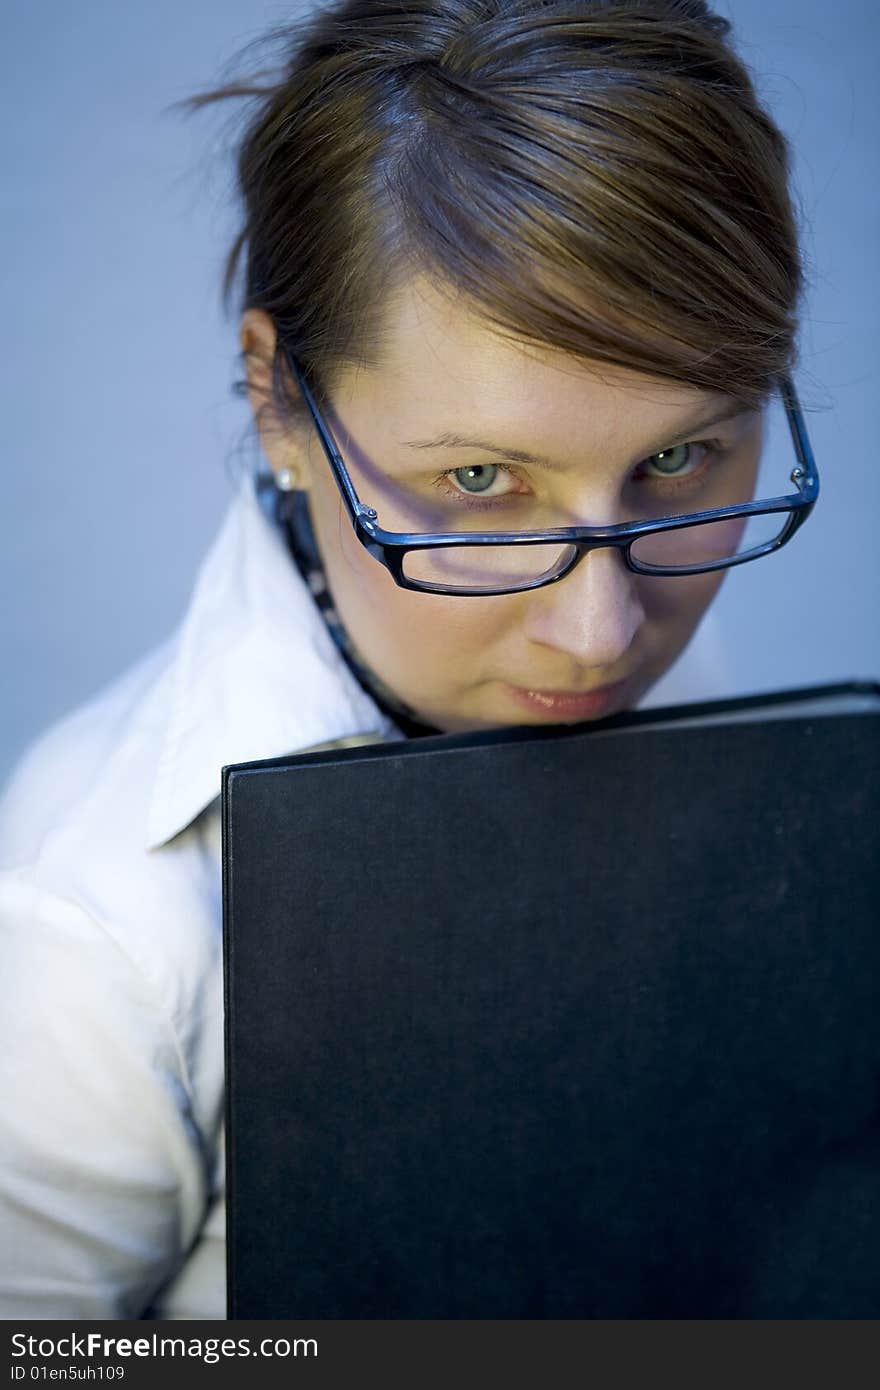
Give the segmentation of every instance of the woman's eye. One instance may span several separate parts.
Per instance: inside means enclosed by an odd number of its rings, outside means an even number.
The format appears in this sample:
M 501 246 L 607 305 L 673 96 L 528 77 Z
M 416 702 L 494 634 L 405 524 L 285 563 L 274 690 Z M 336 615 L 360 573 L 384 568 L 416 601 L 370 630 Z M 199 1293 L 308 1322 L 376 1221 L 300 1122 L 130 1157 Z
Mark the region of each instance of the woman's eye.
M 467 505 L 487 507 L 496 503 L 503 503 L 515 496 L 531 495 L 528 487 L 506 464 L 493 464 L 471 465 L 445 472 L 434 479 L 434 485 L 447 497 Z
M 685 473 L 688 465 L 695 465 L 700 461 L 693 456 L 702 446 L 689 443 L 678 445 L 650 456 L 644 463 L 656 474 L 665 477 L 678 477 Z
M 486 494 L 497 479 L 501 471 L 498 465 L 476 465 L 456 469 L 447 476 L 464 491 L 474 495 Z

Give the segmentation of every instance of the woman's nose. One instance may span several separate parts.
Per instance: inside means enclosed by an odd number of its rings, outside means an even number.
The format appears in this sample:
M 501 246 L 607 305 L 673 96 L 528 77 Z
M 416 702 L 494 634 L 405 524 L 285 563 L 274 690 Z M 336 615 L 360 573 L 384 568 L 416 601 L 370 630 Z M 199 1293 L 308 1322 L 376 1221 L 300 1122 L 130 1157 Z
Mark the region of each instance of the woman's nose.
M 525 634 L 531 642 L 561 651 L 576 659 L 581 666 L 609 672 L 619 665 L 646 616 L 636 588 L 637 576 L 627 570 L 621 554 L 613 548 L 606 547 L 587 553 L 564 579 L 534 591 L 528 598 L 525 619 Z

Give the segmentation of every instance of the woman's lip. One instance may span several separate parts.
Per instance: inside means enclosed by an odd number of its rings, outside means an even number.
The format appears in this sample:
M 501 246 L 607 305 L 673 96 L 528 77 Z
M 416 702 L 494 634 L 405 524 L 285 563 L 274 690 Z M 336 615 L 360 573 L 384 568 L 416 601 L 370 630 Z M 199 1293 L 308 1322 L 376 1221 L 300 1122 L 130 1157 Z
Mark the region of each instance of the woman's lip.
M 581 694 L 562 691 L 548 691 L 511 686 L 507 687 L 512 697 L 522 706 L 549 721 L 575 720 L 601 716 L 618 700 L 623 690 L 625 682 L 619 682 Z

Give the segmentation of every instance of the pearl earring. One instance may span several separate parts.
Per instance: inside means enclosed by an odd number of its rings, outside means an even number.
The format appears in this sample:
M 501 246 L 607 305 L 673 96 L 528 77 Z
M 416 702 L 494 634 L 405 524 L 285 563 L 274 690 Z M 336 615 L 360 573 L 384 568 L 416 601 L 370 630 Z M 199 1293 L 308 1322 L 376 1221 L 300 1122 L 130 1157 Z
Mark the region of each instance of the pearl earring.
M 296 483 L 296 477 L 294 471 L 288 468 L 284 468 L 276 472 L 275 477 L 275 485 L 280 491 L 289 492 L 295 489 Z

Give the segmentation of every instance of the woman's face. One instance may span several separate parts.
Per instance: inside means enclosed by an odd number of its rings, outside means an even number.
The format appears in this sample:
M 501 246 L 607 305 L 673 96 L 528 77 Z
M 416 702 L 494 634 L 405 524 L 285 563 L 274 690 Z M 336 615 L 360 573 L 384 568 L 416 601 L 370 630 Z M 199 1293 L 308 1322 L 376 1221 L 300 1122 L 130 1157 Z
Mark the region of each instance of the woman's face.
M 377 371 L 349 370 L 324 412 L 362 501 L 378 510 L 379 523 L 391 529 L 526 529 L 543 525 L 606 524 L 625 519 L 635 477 L 644 491 L 646 460 L 663 506 L 652 500 L 655 516 L 700 509 L 664 477 L 666 467 L 691 475 L 706 454 L 700 440 L 758 461 L 761 414 L 753 412 L 703 430 L 693 428 L 730 407 L 731 399 L 506 340 L 469 309 L 418 280 L 402 291 L 388 317 L 388 354 Z M 592 551 L 564 580 L 536 590 L 501 596 L 453 597 L 407 591 L 358 543 L 313 428 L 297 436 L 263 431 L 264 446 L 273 468 L 292 468 L 309 495 L 314 528 L 337 610 L 362 660 L 422 721 L 449 732 L 525 723 L 572 722 L 632 708 L 684 650 L 726 573 L 655 578 L 630 574 L 616 550 Z M 275 336 L 269 318 L 250 310 L 242 321 L 242 345 L 251 354 L 252 401 L 258 405 Z M 505 453 L 452 443 L 453 437 L 490 441 Z M 514 456 L 524 451 L 542 462 L 529 464 Z M 677 446 L 682 439 L 695 441 L 690 451 Z M 419 524 L 442 516 L 444 525 Z

